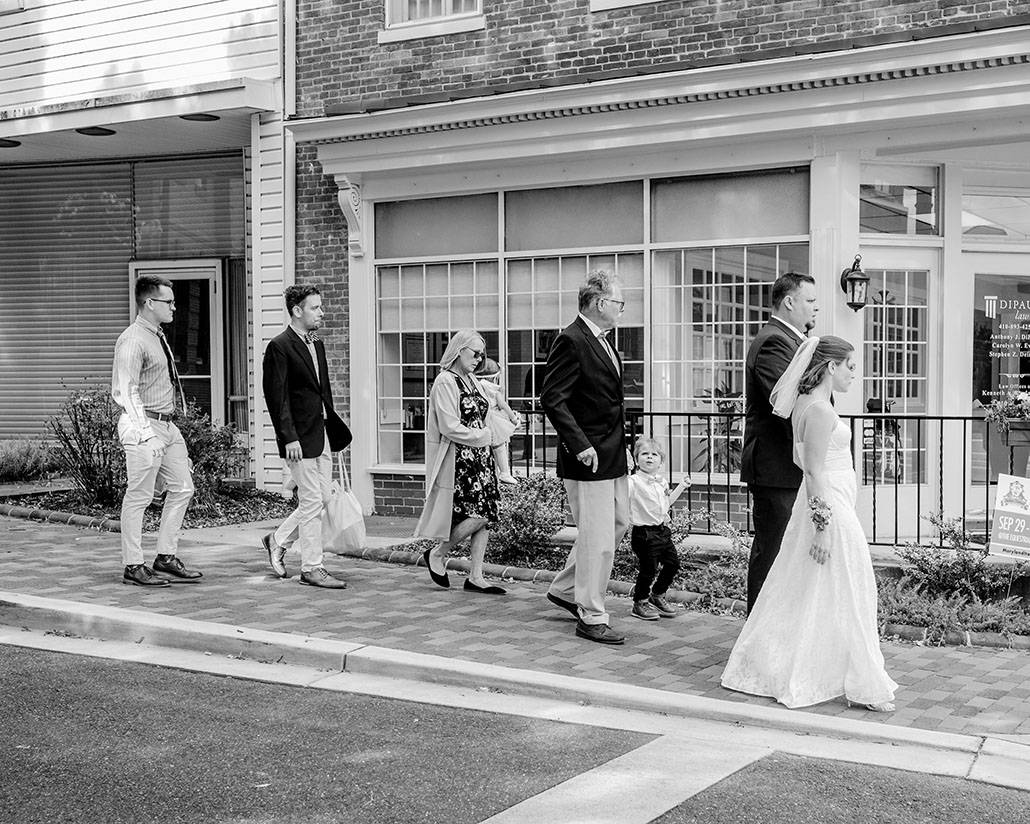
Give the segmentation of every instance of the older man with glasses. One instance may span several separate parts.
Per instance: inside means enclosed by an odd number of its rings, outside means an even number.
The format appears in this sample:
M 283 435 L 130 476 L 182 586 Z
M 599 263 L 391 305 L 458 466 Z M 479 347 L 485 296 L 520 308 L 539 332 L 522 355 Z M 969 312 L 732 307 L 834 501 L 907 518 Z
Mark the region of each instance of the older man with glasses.
M 112 394 L 115 401 L 124 410 L 118 421 L 118 435 L 126 455 L 127 484 L 121 511 L 121 539 L 124 583 L 141 586 L 160 587 L 169 586 L 170 582 L 196 582 L 203 576 L 199 571 L 188 569 L 176 555 L 182 521 L 194 491 L 186 444 L 174 421 L 186 405 L 170 346 L 162 330 L 162 325 L 172 323 L 175 307 L 171 281 L 160 277 L 140 276 L 134 285 L 137 318 L 118 338 L 115 348 L 112 381 Z M 142 548 L 142 527 L 144 511 L 152 501 L 158 478 L 166 492 L 159 529 L 156 558 L 152 567 L 145 565 Z
M 576 636 L 603 644 L 624 644 L 624 636 L 610 627 L 604 600 L 616 550 L 629 524 L 628 468 L 621 359 L 607 336 L 615 328 L 625 306 L 619 282 L 611 272 L 600 270 L 591 272 L 579 292 L 579 316 L 558 335 L 549 353 L 540 401 L 559 438 L 556 473 L 563 478 L 578 534 L 563 570 L 553 580 L 546 598 L 577 617 Z

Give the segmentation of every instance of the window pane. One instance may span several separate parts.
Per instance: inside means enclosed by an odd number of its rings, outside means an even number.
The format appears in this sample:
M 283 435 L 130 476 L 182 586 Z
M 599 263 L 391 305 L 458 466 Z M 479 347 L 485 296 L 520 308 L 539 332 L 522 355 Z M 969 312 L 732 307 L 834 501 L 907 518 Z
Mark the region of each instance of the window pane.
M 497 196 L 493 194 L 380 203 L 375 204 L 375 248 L 377 258 L 391 258 L 492 252 L 497 251 Z
M 1003 241 L 1007 240 L 1024 241 L 1030 239 L 1030 197 L 1023 196 L 979 195 L 964 194 L 962 198 L 962 230 L 964 238 L 975 240 Z
M 505 248 L 511 251 L 595 247 L 643 243 L 643 184 L 639 180 L 595 186 L 569 187 L 508 192 L 505 196 Z
M 784 235 L 802 235 L 808 233 L 809 191 L 809 176 L 806 168 L 751 174 L 657 180 L 652 183 L 652 239 L 656 242 L 667 242 Z
M 860 232 L 911 235 L 935 235 L 939 233 L 937 213 L 937 169 L 924 167 L 884 166 L 866 164 L 862 169 L 860 192 Z

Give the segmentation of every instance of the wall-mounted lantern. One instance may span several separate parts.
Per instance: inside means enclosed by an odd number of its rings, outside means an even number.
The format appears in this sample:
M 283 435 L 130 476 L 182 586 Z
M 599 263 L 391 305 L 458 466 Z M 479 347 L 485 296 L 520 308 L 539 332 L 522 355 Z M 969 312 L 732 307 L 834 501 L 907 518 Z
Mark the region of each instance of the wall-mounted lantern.
M 844 269 L 841 275 L 841 286 L 847 297 L 847 305 L 856 312 L 864 308 L 867 303 L 867 292 L 870 279 L 860 267 L 861 255 L 856 255 L 853 264 L 848 268 Z

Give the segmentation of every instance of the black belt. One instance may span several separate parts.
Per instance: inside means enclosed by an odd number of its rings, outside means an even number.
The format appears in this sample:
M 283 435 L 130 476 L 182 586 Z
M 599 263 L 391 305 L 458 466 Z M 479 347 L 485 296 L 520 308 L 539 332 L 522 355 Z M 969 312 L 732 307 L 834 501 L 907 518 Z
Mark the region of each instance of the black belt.
M 149 410 L 145 410 L 146 416 L 159 421 L 168 422 L 174 421 L 178 419 L 179 415 L 177 412 L 167 413 L 163 413 Z

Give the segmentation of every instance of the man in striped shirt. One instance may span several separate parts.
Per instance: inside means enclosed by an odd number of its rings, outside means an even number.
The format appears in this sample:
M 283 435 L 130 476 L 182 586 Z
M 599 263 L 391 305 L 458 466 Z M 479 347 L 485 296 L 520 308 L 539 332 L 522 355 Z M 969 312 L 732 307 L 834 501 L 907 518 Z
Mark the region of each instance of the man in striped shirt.
M 171 580 L 196 583 L 203 573 L 186 568 L 176 554 L 183 518 L 194 491 L 186 445 L 174 421 L 185 402 L 171 350 L 160 325 L 172 322 L 175 310 L 172 283 L 167 279 L 151 276 L 140 276 L 135 283 L 136 320 L 119 336 L 115 347 L 112 380 L 112 396 L 123 412 L 118 421 L 118 434 L 126 455 L 127 485 L 121 509 L 121 542 L 124 567 L 123 583 L 144 586 L 168 586 Z M 144 511 L 153 498 L 156 483 L 159 478 L 166 493 L 160 524 L 156 557 L 152 568 L 145 564 L 142 548 L 142 528 Z

